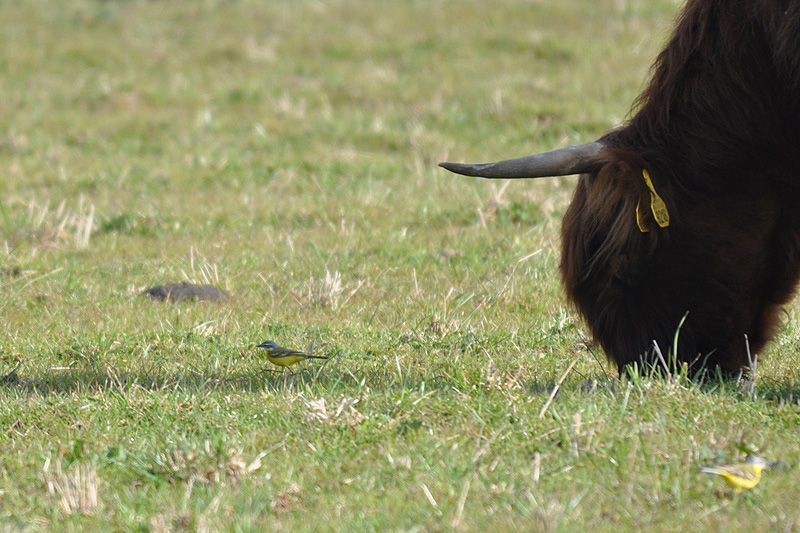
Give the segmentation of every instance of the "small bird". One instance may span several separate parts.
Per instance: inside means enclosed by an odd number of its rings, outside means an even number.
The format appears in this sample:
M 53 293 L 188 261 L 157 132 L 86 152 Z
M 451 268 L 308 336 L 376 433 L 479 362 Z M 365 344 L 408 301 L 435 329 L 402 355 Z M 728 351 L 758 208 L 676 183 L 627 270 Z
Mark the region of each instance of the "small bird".
M 776 464 L 776 461 L 770 461 L 758 455 L 748 455 L 745 462 L 736 464 L 702 467 L 700 472 L 721 476 L 726 482 L 731 487 L 737 492 L 754 488 L 761 480 L 762 471 Z
M 268 361 L 278 366 L 285 367 L 295 364 L 306 359 L 321 359 L 325 360 L 329 357 L 311 355 L 307 353 L 282 347 L 272 341 L 265 341 L 256 346 L 266 350 Z

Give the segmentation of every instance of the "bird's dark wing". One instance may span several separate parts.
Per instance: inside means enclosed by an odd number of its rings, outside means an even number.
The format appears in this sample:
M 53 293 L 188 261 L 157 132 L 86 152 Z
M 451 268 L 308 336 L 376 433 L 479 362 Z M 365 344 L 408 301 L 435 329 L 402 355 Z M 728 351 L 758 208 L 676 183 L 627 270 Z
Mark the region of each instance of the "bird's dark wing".
M 293 356 L 297 355 L 305 357 L 308 357 L 308 354 L 304 353 L 305 352 L 279 347 L 273 350 L 272 350 L 270 355 L 273 357 L 278 358 Z

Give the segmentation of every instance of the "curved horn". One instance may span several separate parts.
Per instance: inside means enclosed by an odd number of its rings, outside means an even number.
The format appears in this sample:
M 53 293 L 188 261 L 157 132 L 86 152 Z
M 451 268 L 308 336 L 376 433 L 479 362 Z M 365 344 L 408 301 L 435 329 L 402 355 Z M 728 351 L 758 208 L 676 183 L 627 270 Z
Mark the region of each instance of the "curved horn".
M 604 146 L 600 141 L 567 147 L 540 154 L 497 162 L 480 164 L 471 164 L 443 162 L 438 165 L 452 172 L 464 175 L 494 179 L 518 179 L 569 175 L 590 172 L 597 169 L 602 163 L 601 152 Z

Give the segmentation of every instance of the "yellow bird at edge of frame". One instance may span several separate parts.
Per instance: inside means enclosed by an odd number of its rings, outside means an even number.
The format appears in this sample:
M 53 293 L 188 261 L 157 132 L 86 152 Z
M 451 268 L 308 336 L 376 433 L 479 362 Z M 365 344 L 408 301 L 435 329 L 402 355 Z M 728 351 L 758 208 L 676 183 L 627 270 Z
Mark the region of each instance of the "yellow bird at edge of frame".
M 758 455 L 749 455 L 743 463 L 725 465 L 702 467 L 700 472 L 712 474 L 722 477 L 730 487 L 731 487 L 737 492 L 754 488 L 760 482 L 762 475 L 762 471 L 774 465 L 775 461 L 770 461 Z

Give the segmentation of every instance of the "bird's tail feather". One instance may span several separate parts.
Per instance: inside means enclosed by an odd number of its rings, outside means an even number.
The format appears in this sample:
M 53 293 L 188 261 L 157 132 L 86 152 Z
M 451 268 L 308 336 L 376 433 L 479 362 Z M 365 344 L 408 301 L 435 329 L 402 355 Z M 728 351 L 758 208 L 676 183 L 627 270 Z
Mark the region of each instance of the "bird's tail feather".
M 719 468 L 711 467 L 702 467 L 701 470 L 702 473 L 716 474 L 718 475 L 722 473 L 722 472 Z

